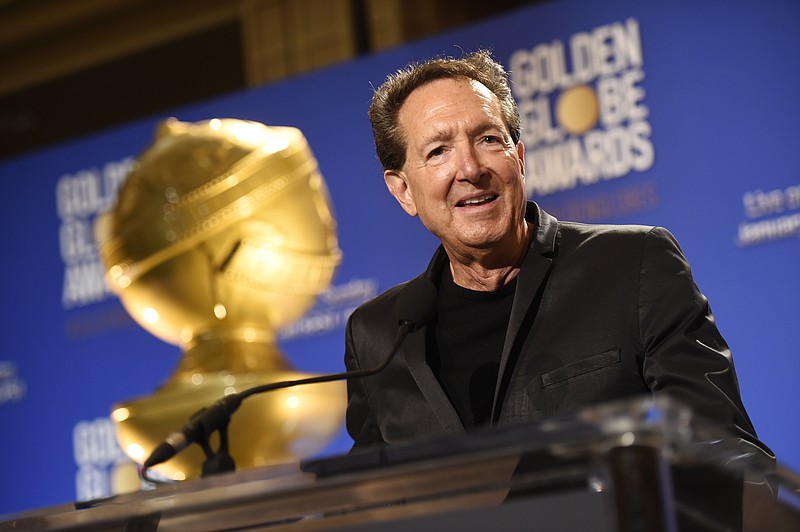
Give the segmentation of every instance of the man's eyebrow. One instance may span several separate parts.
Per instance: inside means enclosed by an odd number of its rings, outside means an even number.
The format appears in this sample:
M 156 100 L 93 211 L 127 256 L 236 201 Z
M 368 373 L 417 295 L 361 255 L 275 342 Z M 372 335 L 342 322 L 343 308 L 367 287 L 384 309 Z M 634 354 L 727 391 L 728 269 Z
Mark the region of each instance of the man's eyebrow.
M 509 135 L 505 124 L 501 121 L 486 120 L 477 124 L 468 131 L 468 134 L 473 135 L 483 134 L 491 130 L 496 130 L 504 134 Z M 448 140 L 454 136 L 454 128 L 447 126 L 441 126 L 422 139 L 422 145 L 426 146 L 432 143 Z
M 423 146 L 433 143 L 438 142 L 452 138 L 454 136 L 453 127 L 451 126 L 441 126 L 427 136 L 423 137 L 422 142 Z
M 475 127 L 471 129 L 470 134 L 473 135 L 485 134 L 486 132 L 493 131 L 497 131 L 505 135 L 509 135 L 508 129 L 503 121 L 486 121 L 475 125 Z

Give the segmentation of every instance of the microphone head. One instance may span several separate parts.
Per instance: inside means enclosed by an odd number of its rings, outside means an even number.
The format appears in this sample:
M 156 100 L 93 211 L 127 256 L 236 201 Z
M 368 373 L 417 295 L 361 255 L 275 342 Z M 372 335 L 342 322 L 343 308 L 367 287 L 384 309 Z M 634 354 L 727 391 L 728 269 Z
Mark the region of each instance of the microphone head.
M 420 277 L 412 280 L 406 284 L 400 292 L 397 299 L 395 307 L 395 312 L 398 324 L 409 323 L 412 325 L 411 331 L 417 330 L 425 325 L 432 317 L 436 311 L 437 292 L 436 288 L 428 278 L 424 277 Z

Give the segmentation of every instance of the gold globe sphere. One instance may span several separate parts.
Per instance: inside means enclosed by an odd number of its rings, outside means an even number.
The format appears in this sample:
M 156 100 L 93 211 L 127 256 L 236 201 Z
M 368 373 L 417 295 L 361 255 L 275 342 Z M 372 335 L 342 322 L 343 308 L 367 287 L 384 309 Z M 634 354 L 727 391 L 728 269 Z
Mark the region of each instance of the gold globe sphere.
M 136 461 L 142 462 L 169 433 L 181 427 L 192 414 L 229 393 L 239 392 L 256 385 L 308 376 L 294 371 L 275 343 L 275 330 L 301 317 L 329 285 L 341 257 L 329 195 L 315 159 L 300 130 L 232 119 L 215 119 L 190 124 L 171 119 L 160 126 L 154 143 L 140 155 L 120 191 L 115 208 L 97 221 L 96 232 L 107 280 L 131 316 L 143 327 L 162 340 L 179 346 L 184 354 L 175 372 L 154 394 L 115 405 L 112 413 L 121 447 Z M 240 468 L 296 460 L 320 451 L 338 431 L 344 415 L 345 395 L 343 383 L 329 383 L 287 389 L 249 397 L 232 419 L 229 429 L 231 453 Z M 203 454 L 194 448 L 155 468 L 172 479 L 199 477 Z

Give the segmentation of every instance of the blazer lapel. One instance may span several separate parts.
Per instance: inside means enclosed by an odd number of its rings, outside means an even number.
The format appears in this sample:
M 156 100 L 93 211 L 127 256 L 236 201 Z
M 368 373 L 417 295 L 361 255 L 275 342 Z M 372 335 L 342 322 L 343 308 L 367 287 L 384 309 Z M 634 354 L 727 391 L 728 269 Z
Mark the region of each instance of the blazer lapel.
M 466 432 L 463 424 L 455 409 L 436 378 L 426 360 L 426 334 L 427 326 L 409 335 L 406 339 L 402 353 L 405 358 L 408 367 L 422 394 L 447 434 L 454 434 Z
M 449 434 L 465 433 L 464 426 L 459 416 L 427 362 L 427 326 L 407 336 L 399 355 L 403 356 L 410 371 L 419 389 L 444 430 Z M 442 269 L 449 266 L 449 260 L 443 246 L 440 245 L 430 262 L 427 269 L 422 275 L 427 277 L 438 287 Z
M 512 349 L 517 339 L 522 323 L 536 296 L 545 281 L 552 266 L 552 260 L 548 257 L 555 249 L 558 228 L 556 219 L 543 211 L 533 202 L 529 202 L 526 213 L 526 219 L 534 224 L 535 233 L 527 254 L 523 261 L 517 280 L 517 285 L 499 367 L 492 409 L 492 424 L 496 423 L 500 415 L 506 393 L 505 387 L 515 366 L 510 360 Z

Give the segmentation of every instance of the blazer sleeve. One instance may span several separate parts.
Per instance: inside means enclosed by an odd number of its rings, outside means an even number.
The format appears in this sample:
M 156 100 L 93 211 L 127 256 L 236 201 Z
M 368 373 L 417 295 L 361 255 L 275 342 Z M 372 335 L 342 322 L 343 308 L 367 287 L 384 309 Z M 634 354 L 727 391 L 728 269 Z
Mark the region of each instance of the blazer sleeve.
M 759 441 L 741 400 L 738 382 L 730 349 L 718 330 L 707 299 L 699 290 L 693 279 L 690 267 L 673 235 L 667 229 L 655 227 L 646 234 L 641 254 L 638 309 L 640 337 L 644 349 L 643 374 L 647 384 L 654 393 L 666 393 L 687 405 L 697 414 L 720 423 L 733 434 L 759 447 L 770 456 L 771 451 Z
M 348 399 L 346 417 L 346 429 L 354 441 L 353 450 L 362 449 L 385 443 L 371 405 L 367 389 L 364 383 L 364 379 L 347 379 L 347 389 Z M 348 320 L 346 331 L 345 364 L 347 371 L 357 371 L 362 369 L 353 339 L 353 322 L 357 313 L 353 313 Z

